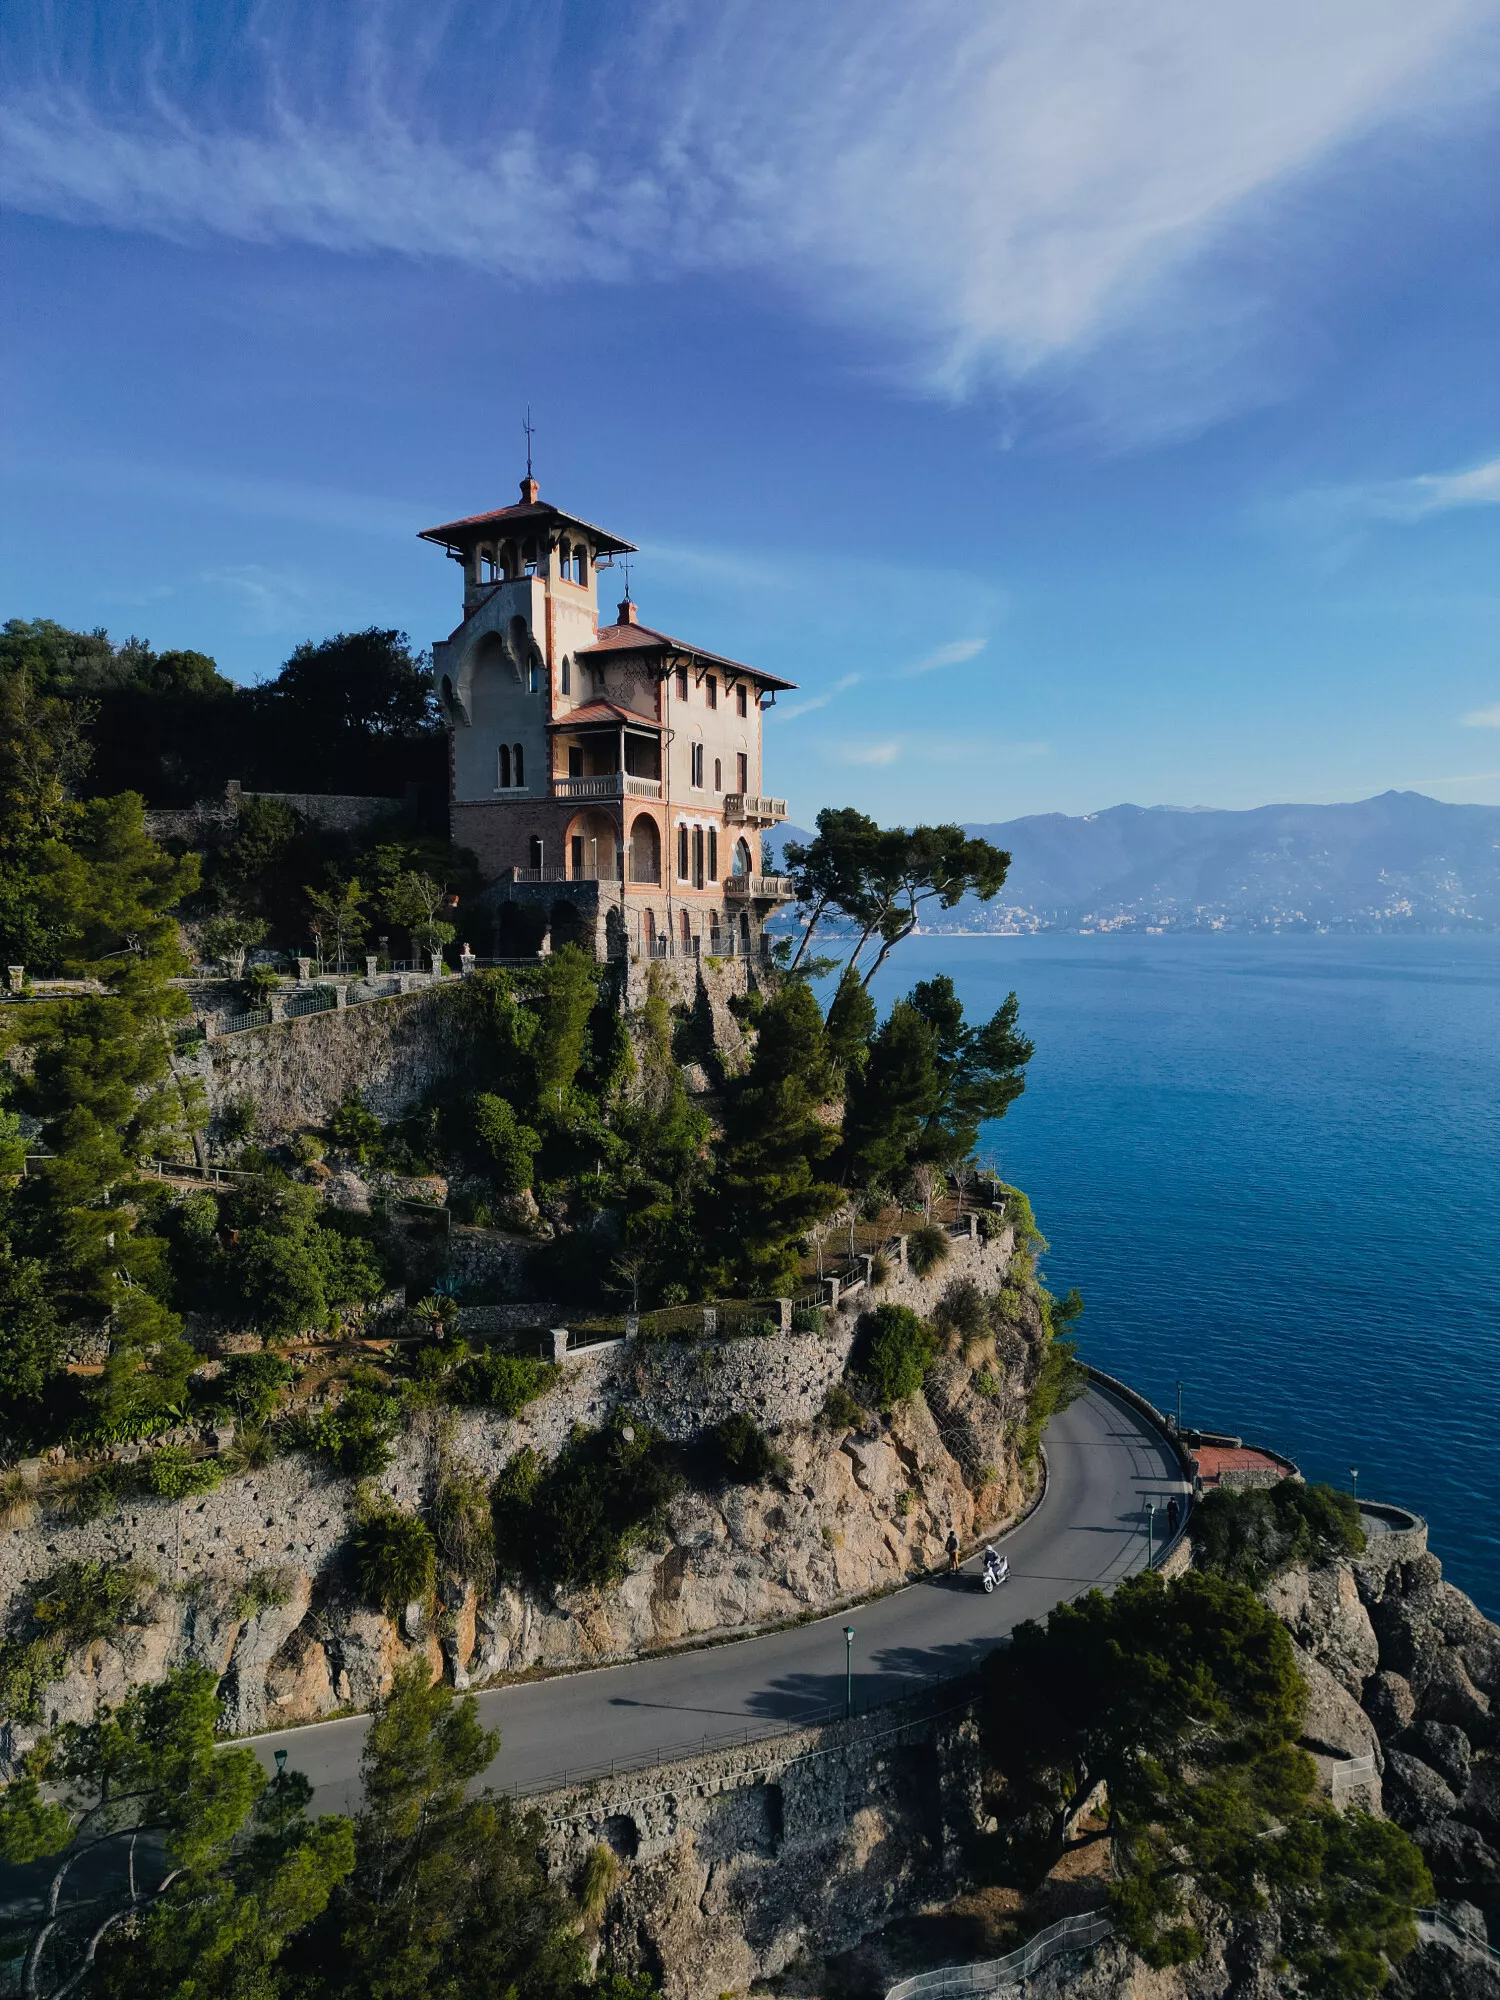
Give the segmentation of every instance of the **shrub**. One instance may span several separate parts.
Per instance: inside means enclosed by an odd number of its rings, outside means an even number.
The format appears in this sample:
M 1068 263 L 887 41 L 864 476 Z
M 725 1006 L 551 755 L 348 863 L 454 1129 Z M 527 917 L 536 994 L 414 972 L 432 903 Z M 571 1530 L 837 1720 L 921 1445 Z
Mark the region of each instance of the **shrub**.
M 1194 1510 L 1189 1526 L 1198 1568 L 1257 1589 L 1291 1563 L 1359 1553 L 1366 1544 L 1355 1499 L 1331 1487 L 1286 1479 L 1269 1489 L 1211 1490 Z
M 373 1160 L 379 1153 L 382 1136 L 382 1127 L 379 1119 L 367 1109 L 356 1093 L 350 1093 L 337 1108 L 330 1122 L 330 1130 L 336 1146 L 362 1163 Z
M 798 1307 L 792 1314 L 792 1331 L 801 1334 L 818 1334 L 822 1330 L 824 1315 L 823 1306 Z
M 989 1370 L 982 1369 L 972 1377 L 972 1386 L 975 1392 L 987 1398 L 996 1398 L 1000 1393 L 1001 1384 Z
M 57 1644 L 64 1652 L 113 1635 L 137 1607 L 143 1595 L 156 1581 L 147 1571 L 132 1565 L 109 1565 L 82 1560 L 64 1563 L 29 1590 L 29 1616 L 38 1634 Z
M 541 1143 L 538 1132 L 518 1119 L 512 1105 L 505 1099 L 490 1093 L 479 1093 L 472 1101 L 473 1126 L 477 1148 L 486 1160 L 498 1186 L 507 1194 L 518 1194 L 530 1186 L 534 1177 L 535 1157 Z
M 857 1429 L 862 1427 L 866 1419 L 866 1410 L 843 1382 L 834 1382 L 827 1391 L 820 1414 L 821 1420 L 831 1428 Z
M 709 1435 L 724 1477 L 736 1484 L 757 1484 L 786 1469 L 786 1460 L 773 1446 L 751 1417 L 741 1412 L 735 1412 L 714 1427 Z
M 862 1328 L 867 1343 L 862 1370 L 882 1408 L 887 1408 L 917 1393 L 936 1354 L 930 1328 L 909 1308 L 889 1304 L 878 1307 Z
M 434 1506 L 434 1524 L 438 1549 L 446 1567 L 484 1594 L 493 1582 L 496 1570 L 495 1537 L 489 1498 L 482 1480 L 470 1473 L 458 1473 L 449 1478 L 439 1489 Z
M 488 1348 L 459 1367 L 454 1378 L 454 1394 L 459 1401 L 491 1408 L 504 1417 L 514 1416 L 525 1404 L 542 1396 L 552 1387 L 560 1372 L 557 1365 L 534 1357 L 516 1356 Z
M 960 1277 L 951 1280 L 944 1289 L 933 1312 L 934 1324 L 940 1332 L 956 1334 L 966 1344 L 983 1338 L 989 1330 L 989 1305 L 981 1288 L 971 1277 Z
M 175 1500 L 211 1490 L 222 1481 L 223 1466 L 215 1459 L 194 1459 L 183 1447 L 167 1446 L 149 1454 L 141 1469 L 142 1487 L 158 1497 Z
M 495 1484 L 496 1541 L 502 1564 L 512 1573 L 529 1573 L 543 1582 L 571 1588 L 603 1585 L 624 1576 L 630 1547 L 660 1524 L 665 1506 L 680 1482 L 662 1437 L 647 1426 L 618 1423 L 606 1429 L 576 1434 L 556 1460 L 544 1468 L 529 1448 L 512 1460 Z
M 890 1282 L 893 1274 L 893 1267 L 889 1256 L 882 1250 L 877 1250 L 872 1255 L 870 1265 L 870 1281 L 872 1288 L 881 1289 Z
M 85 1525 L 101 1518 L 113 1511 L 120 1503 L 127 1488 L 125 1468 L 113 1462 L 107 1462 L 92 1469 L 70 1490 L 60 1496 L 61 1509 L 76 1524 Z
M 764 1315 L 757 1315 L 746 1318 L 739 1323 L 738 1336 L 746 1338 L 764 1338 L 773 1336 L 780 1331 L 777 1322 Z
M 296 1135 L 291 1144 L 291 1155 L 297 1166 L 308 1167 L 323 1160 L 327 1149 L 322 1138 L 312 1132 L 304 1132 Z
M 306 1424 L 302 1441 L 342 1474 L 358 1477 L 374 1476 L 383 1471 L 390 1458 L 390 1441 L 399 1421 L 400 1405 L 372 1370 L 358 1370 L 351 1377 L 341 1401 Z
M 283 1391 L 293 1381 L 293 1368 L 281 1356 L 267 1352 L 256 1354 L 233 1356 L 225 1362 L 218 1377 L 207 1386 L 204 1401 L 205 1415 L 233 1420 L 241 1426 L 265 1424 L 274 1412 Z
M 928 1223 L 915 1230 L 908 1238 L 908 1262 L 914 1274 L 919 1277 L 925 1277 L 937 1270 L 950 1254 L 950 1241 L 946 1231 L 941 1225 Z
M 1044 1254 L 1049 1246 L 1036 1223 L 1029 1199 L 1022 1190 L 1003 1183 L 998 1183 L 999 1190 L 1004 1198 L 1004 1220 L 1013 1227 L 1016 1250 L 1033 1255 Z
M 378 1506 L 356 1529 L 352 1548 L 353 1574 L 363 1598 L 395 1617 L 410 1602 L 430 1603 L 434 1593 L 436 1566 L 436 1545 L 430 1529 L 416 1516 L 404 1514 L 390 1505 Z
M 256 1617 L 266 1610 L 285 1606 L 291 1599 L 293 1572 L 284 1569 L 275 1568 L 252 1573 L 231 1597 L 231 1607 L 235 1615 L 244 1621 Z
M 39 1512 L 39 1504 L 34 1492 L 17 1467 L 0 1476 L 0 1530 L 25 1530 L 33 1524 Z
M 579 1880 L 578 1904 L 585 1923 L 595 1927 L 599 1925 L 618 1878 L 618 1860 L 612 1849 L 601 1843 L 591 1847 Z

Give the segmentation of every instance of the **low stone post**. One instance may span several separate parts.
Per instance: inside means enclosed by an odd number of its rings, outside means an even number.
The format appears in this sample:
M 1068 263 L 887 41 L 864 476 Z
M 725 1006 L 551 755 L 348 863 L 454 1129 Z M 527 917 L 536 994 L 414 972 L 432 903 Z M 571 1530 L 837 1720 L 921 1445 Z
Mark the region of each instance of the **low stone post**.
M 311 956 L 298 956 L 296 960 L 297 970 L 297 979 L 299 984 L 307 984 L 311 978 Z
M 624 1325 L 624 1338 L 628 1341 L 637 1339 L 639 1334 L 639 1317 L 634 1314 L 626 1314 Z
M 365 954 L 365 977 L 367 982 L 373 983 L 378 975 L 378 954 Z
M 469 943 L 465 943 L 460 954 L 460 969 L 461 977 L 466 979 L 471 977 L 475 970 L 476 958 Z
M 873 1273 L 874 1259 L 872 1254 L 861 1255 L 860 1261 L 862 1268 L 863 1283 L 867 1286 L 873 1288 Z
M 826 1303 L 830 1311 L 836 1311 L 838 1307 L 841 1289 L 840 1280 L 835 1277 L 826 1277 L 823 1282 L 827 1295 Z
M 702 1310 L 702 1332 L 705 1338 L 711 1338 L 716 1334 L 718 1318 L 716 1307 L 706 1306 Z
M 898 1268 L 903 1270 L 907 1268 L 907 1238 L 904 1234 L 895 1239 L 895 1261 Z
M 271 993 L 266 997 L 272 1023 L 286 1021 L 286 1002 L 284 996 L 277 993 Z
M 776 1302 L 778 1318 L 778 1331 L 783 1334 L 788 1334 L 792 1331 L 793 1301 L 789 1298 L 778 1298 Z
M 348 1005 L 348 981 L 334 981 L 329 983 L 333 992 L 335 1009 L 345 1009 Z
M 435 950 L 429 953 L 431 977 L 434 981 L 440 980 L 443 974 L 443 959 L 440 951 Z
M 965 1219 L 967 1226 L 967 1235 L 970 1240 L 977 1239 L 979 1231 L 979 1219 L 977 1213 L 971 1210 Z
M 8 965 L 7 970 L 7 975 L 9 990 L 14 994 L 21 994 L 24 989 L 24 965 Z
M 553 1361 L 561 1366 L 567 1359 L 569 1334 L 566 1327 L 550 1329 L 553 1351 Z
M 213 1041 L 219 1038 L 220 1028 L 218 1015 L 208 1014 L 201 1017 L 205 1041 Z

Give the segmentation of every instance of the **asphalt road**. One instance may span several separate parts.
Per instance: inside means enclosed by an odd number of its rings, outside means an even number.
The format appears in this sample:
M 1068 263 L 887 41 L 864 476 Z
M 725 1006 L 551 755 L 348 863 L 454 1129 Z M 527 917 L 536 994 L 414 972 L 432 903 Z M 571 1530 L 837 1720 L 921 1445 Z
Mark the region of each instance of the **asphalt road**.
M 979 1583 L 977 1557 L 958 1576 L 927 1579 L 860 1607 L 760 1637 L 482 1692 L 477 1696 L 482 1721 L 501 1730 L 501 1747 L 486 1780 L 497 1789 L 536 1789 L 609 1770 L 612 1764 L 687 1753 L 747 1730 L 753 1734 L 823 1718 L 845 1698 L 845 1626 L 853 1625 L 854 1702 L 860 1711 L 969 1668 L 1012 1627 L 1096 1586 L 1108 1588 L 1146 1560 L 1146 1502 L 1157 1502 L 1156 1525 L 1163 1531 L 1167 1497 L 1188 1490 L 1168 1445 L 1127 1405 L 1097 1386 L 1052 1422 L 1046 1435 L 1049 1487 L 1039 1508 L 1000 1544 L 1010 1563 L 1009 1580 L 988 1598 Z M 259 1737 L 253 1743 L 269 1770 L 278 1749 L 314 1783 L 314 1811 L 355 1810 L 366 1717 L 351 1717 Z

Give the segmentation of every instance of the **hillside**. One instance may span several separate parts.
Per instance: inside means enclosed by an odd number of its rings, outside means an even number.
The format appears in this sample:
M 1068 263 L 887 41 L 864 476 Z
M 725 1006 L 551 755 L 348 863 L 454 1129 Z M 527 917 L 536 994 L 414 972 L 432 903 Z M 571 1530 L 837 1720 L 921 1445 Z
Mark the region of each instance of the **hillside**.
M 1445 804 L 1416 793 L 1392 791 L 1367 800 L 1335 805 L 1272 805 L 1245 811 L 1119 805 L 1081 818 L 1049 813 L 965 829 L 1012 852 L 1008 885 L 991 905 L 967 898 L 951 912 L 931 915 L 927 928 L 954 931 L 1145 928 L 1202 929 L 1301 928 L 1447 930 L 1500 925 L 1500 807 Z

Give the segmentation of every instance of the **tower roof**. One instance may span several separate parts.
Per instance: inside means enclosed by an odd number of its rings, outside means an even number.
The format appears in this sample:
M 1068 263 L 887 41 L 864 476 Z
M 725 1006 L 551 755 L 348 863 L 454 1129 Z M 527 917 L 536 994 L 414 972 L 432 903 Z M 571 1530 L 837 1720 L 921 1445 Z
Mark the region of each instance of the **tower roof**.
M 771 690 L 792 690 L 798 685 L 759 668 L 750 666 L 644 626 L 633 615 L 612 626 L 600 628 L 594 645 L 579 649 L 577 657 L 629 652 L 655 656 L 663 670 L 680 659 L 683 664 L 692 661 L 752 680 Z
M 521 502 L 419 531 L 419 537 L 454 551 L 465 551 L 486 535 L 506 536 L 514 533 L 566 527 L 582 530 L 591 538 L 598 553 L 608 554 L 633 553 L 636 546 L 540 499 L 535 479 L 521 481 Z

